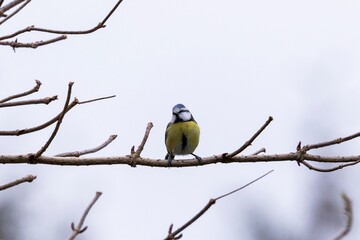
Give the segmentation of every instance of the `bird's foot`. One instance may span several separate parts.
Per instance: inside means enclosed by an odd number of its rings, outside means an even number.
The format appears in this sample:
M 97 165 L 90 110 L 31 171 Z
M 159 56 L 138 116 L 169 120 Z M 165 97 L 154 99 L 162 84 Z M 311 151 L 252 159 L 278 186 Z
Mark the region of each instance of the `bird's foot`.
M 196 154 L 191 153 L 191 155 L 193 155 L 198 161 L 199 165 L 202 165 L 203 161 L 202 163 L 202 158 L 201 157 L 196 155 Z
M 174 159 L 174 155 L 169 153 L 167 153 L 165 157 L 166 160 L 168 160 L 168 167 L 170 168 L 172 165 L 172 160 Z

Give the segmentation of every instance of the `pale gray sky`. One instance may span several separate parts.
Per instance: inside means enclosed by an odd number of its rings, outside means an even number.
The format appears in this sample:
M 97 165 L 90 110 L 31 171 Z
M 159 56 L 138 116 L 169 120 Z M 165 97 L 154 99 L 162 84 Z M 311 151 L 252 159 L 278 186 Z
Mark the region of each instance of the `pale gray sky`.
M 132 145 L 139 145 L 148 122 L 152 121 L 154 126 L 143 153 L 143 157 L 160 158 L 165 157 L 164 132 L 174 104 L 183 103 L 189 108 L 201 127 L 201 139 L 196 153 L 202 157 L 234 150 L 250 137 L 271 115 L 275 120 L 245 153 L 251 153 L 264 146 L 269 154 L 294 151 L 299 139 L 305 144 L 318 142 L 352 134 L 359 131 L 360 48 L 359 5 L 358 1 L 255 1 L 125 0 L 107 23 L 106 28 L 87 36 L 69 36 L 68 40 L 36 49 L 17 49 L 15 54 L 11 48 L 2 47 L 0 51 L 0 98 L 33 87 L 35 78 L 42 81 L 41 91 L 31 97 L 42 97 L 59 94 L 59 100 L 47 106 L 20 107 L 0 110 L 0 129 L 7 130 L 34 126 L 50 118 L 61 110 L 66 96 L 67 83 L 74 80 L 73 95 L 82 100 L 116 94 L 115 99 L 79 106 L 67 114 L 56 139 L 46 153 L 48 155 L 89 148 L 100 144 L 111 134 L 118 134 L 118 138 L 109 147 L 93 156 L 111 156 L 128 154 Z M 258 212 L 252 219 L 269 219 L 273 225 L 287 230 L 296 236 L 312 236 L 310 230 L 312 211 L 311 202 L 317 199 L 322 182 L 328 179 L 339 186 L 328 191 L 337 199 L 340 219 L 344 220 L 340 194 L 345 191 L 354 201 L 355 220 L 353 230 L 347 239 L 357 239 L 360 233 L 357 218 L 360 214 L 360 190 L 354 183 L 358 181 L 358 166 L 327 174 L 317 173 L 289 162 L 285 163 L 232 164 L 178 169 L 166 169 L 120 166 L 66 167 L 33 165 L 5 165 L 0 168 L 0 182 L 7 182 L 27 174 L 38 175 L 37 181 L 1 193 L 2 198 L 17 198 L 21 218 L 23 239 L 63 239 L 70 234 L 70 223 L 77 220 L 97 190 L 104 193 L 85 221 L 89 228 L 80 239 L 162 239 L 166 234 L 170 223 L 180 226 L 203 207 L 209 199 L 230 191 L 274 168 L 274 173 L 254 185 L 217 203 L 206 215 L 184 232 L 184 239 L 255 239 L 251 234 L 256 228 L 249 229 L 249 212 Z M 87 29 L 100 22 L 116 1 L 67 1 L 57 2 L 40 0 L 31 2 L 19 15 L 1 28 L 1 36 L 32 24 L 41 27 L 69 30 Z M 34 152 L 44 143 L 53 129 L 19 137 L 1 137 L 1 154 L 14 154 Z M 323 155 L 346 155 L 359 154 L 359 141 L 320 150 Z M 47 35 L 29 33 L 18 38 L 19 42 L 51 38 Z M 336 227 L 329 227 L 322 239 L 330 239 L 341 230 L 341 224 Z

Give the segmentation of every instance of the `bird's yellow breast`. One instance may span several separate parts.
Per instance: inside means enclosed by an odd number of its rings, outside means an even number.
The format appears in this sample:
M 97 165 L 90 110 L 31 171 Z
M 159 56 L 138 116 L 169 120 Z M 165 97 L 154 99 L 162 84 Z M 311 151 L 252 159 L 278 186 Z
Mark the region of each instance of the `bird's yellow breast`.
M 189 121 L 185 122 L 180 122 L 169 124 L 166 130 L 165 141 L 166 146 L 169 153 L 177 155 L 184 155 L 188 154 L 193 153 L 198 145 L 199 141 L 200 129 L 198 125 L 195 121 Z

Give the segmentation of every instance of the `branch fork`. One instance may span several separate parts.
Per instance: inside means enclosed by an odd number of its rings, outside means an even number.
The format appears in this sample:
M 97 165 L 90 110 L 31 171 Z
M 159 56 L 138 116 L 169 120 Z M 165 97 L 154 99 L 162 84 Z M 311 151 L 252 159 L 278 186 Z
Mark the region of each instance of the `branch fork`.
M 226 159 L 230 159 L 234 157 L 243 152 L 246 148 L 250 146 L 255 139 L 263 132 L 268 125 L 272 122 L 273 118 L 271 115 L 268 119 L 259 130 L 247 141 L 238 149 L 235 151 L 229 154 L 227 153 L 222 154 L 222 158 L 226 160 Z
M 83 35 L 92 33 L 102 28 L 104 28 L 107 26 L 105 24 L 121 3 L 124 0 L 118 0 L 117 2 L 109 12 L 103 20 L 94 27 L 87 30 L 73 31 L 56 30 L 44 28 L 35 27 L 34 25 L 28 26 L 11 34 L 3 36 L 0 36 L 0 45 L 8 46 L 12 47 L 15 52 L 16 48 L 35 48 L 53 43 L 67 39 L 67 35 Z M 3 7 L 0 6 L 0 17 L 6 17 L 0 21 L 0 25 L 8 20 L 24 8 L 31 0 L 15 0 Z M 17 38 L 11 41 L 4 41 L 21 35 L 28 32 L 43 32 L 52 34 L 57 35 L 61 35 L 44 41 L 43 40 L 30 42 L 28 43 L 18 42 Z M 22 5 L 17 8 L 14 12 L 9 15 L 6 15 L 5 12 L 12 8 L 16 7 L 18 5 L 23 2 L 25 1 Z
M 208 203 L 204 206 L 202 210 L 198 212 L 198 213 L 182 226 L 173 232 L 173 224 L 171 224 L 169 228 L 167 237 L 163 240 L 169 240 L 180 239 L 182 236 L 181 232 L 194 223 L 216 203 L 216 201 L 226 197 L 235 193 L 241 190 L 258 181 L 266 176 L 272 172 L 274 171 L 272 170 L 268 172 L 246 184 L 232 191 L 222 195 L 215 198 L 210 199 Z
M 151 130 L 153 126 L 153 123 L 151 122 L 150 121 L 147 125 L 147 127 L 143 138 L 142 141 L 138 147 L 136 151 L 134 145 L 131 149 L 130 161 L 129 165 L 132 167 L 136 167 L 136 162 L 139 157 L 140 159 L 140 155 L 144 148 L 145 144 L 147 140 Z
M 83 225 L 88 214 L 93 206 L 100 197 L 102 194 L 102 192 L 96 192 L 95 196 L 88 206 L 85 210 L 77 226 L 76 227 L 73 221 L 71 224 L 71 228 L 73 232 L 72 233 L 68 240 L 73 240 L 77 237 L 76 236 L 82 233 L 87 230 L 88 227 L 87 226 L 83 227 Z
M 298 156 L 297 161 L 298 165 L 302 164 L 311 170 L 313 170 L 321 172 L 330 172 L 342 169 L 343 168 L 355 165 L 359 163 L 360 163 L 360 157 L 350 162 L 351 163 L 341 164 L 332 168 L 320 168 L 313 166 L 304 160 L 308 159 L 308 156 L 312 156 L 307 153 L 307 152 L 313 149 L 316 149 L 325 147 L 337 144 L 340 144 L 344 142 L 352 140 L 356 138 L 360 137 L 360 132 L 344 137 L 337 138 L 333 140 L 315 144 L 306 145 L 302 147 L 301 146 L 301 140 L 296 147 Z

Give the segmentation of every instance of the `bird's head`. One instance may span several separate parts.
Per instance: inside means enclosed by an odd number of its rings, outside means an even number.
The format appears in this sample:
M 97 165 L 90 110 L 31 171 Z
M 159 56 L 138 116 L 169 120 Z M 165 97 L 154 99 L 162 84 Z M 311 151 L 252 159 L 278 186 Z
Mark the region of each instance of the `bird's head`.
M 178 104 L 173 107 L 172 112 L 173 115 L 172 116 L 171 123 L 182 122 L 191 121 L 195 121 L 192 115 L 188 109 L 182 104 Z

